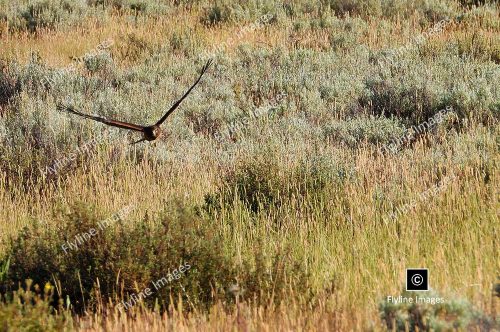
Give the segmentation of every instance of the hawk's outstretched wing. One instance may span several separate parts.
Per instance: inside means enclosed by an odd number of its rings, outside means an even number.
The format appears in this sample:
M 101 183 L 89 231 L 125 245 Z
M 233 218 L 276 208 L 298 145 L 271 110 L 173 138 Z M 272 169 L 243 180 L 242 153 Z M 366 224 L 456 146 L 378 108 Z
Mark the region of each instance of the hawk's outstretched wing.
M 163 116 L 156 124 L 157 125 L 161 125 L 166 119 L 180 104 L 188 95 L 192 90 L 199 82 L 204 74 L 211 65 L 212 63 L 212 59 L 208 60 L 204 67 L 203 67 L 200 75 L 193 85 L 191 86 L 181 98 L 172 105 L 172 106 Z
M 112 126 L 120 128 L 138 131 L 143 132 L 144 128 L 143 126 L 133 124 L 125 122 L 115 120 L 111 120 L 96 116 L 85 114 L 75 110 L 72 106 L 62 105 L 64 104 L 57 104 L 57 110 L 64 111 L 81 116 L 85 118 L 90 119 Z

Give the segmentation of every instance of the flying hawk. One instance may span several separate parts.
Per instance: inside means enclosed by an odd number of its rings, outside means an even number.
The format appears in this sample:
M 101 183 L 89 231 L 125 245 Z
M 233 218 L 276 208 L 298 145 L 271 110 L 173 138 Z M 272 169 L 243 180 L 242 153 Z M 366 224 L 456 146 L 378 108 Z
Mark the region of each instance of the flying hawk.
M 57 110 L 65 111 L 90 119 L 100 122 L 110 126 L 142 132 L 143 134 L 143 138 L 133 143 L 134 144 L 147 140 L 148 141 L 153 141 L 162 135 L 161 125 L 167 118 L 180 104 L 188 95 L 199 82 L 207 70 L 212 65 L 212 60 L 209 60 L 203 67 L 199 77 L 180 99 L 176 101 L 166 113 L 160 118 L 156 124 L 149 126 L 143 126 L 121 121 L 108 119 L 79 112 L 74 107 L 62 104 L 57 105 Z

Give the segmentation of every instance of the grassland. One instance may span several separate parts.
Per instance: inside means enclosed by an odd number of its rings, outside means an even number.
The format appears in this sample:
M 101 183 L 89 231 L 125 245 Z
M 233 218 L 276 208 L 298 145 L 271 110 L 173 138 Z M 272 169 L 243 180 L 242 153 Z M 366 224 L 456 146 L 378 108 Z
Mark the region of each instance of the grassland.
M 283 330 L 499 330 L 498 278 L 500 274 L 499 217 L 500 15 L 496 1 L 305 1 L 166 1 L 0 1 L 0 291 L 0 327 L 9 330 Z M 193 81 L 209 56 L 216 62 L 193 93 L 167 121 L 164 136 L 157 143 L 132 145 L 137 135 L 57 111 L 56 104 L 63 101 L 86 112 L 141 124 L 152 124 Z M 385 298 L 402 294 L 407 267 L 429 267 L 432 293 L 445 299 L 445 304 L 413 307 L 390 306 Z M 190 269 L 125 312 L 118 306 L 187 262 Z M 75 248 L 62 247 L 105 220 L 113 221 Z

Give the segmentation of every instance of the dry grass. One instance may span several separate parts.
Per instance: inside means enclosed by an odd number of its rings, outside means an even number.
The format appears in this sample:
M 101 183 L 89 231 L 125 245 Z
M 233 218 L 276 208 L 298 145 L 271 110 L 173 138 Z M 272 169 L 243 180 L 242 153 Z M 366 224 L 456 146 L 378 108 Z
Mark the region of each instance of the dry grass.
M 239 170 L 240 161 L 262 158 L 276 160 L 278 165 L 274 176 L 280 179 L 312 156 L 326 156 L 356 174 L 341 185 L 331 184 L 317 197 L 293 197 L 283 204 L 253 215 L 241 202 L 216 212 L 214 226 L 223 239 L 222 249 L 237 265 L 253 259 L 255 245 L 262 245 L 264 254 L 291 249 L 289 256 L 304 263 L 311 289 L 332 291 L 311 302 L 296 300 L 302 298 L 291 285 L 285 301 L 279 305 L 258 303 L 250 299 L 230 308 L 224 303 L 216 303 L 207 311 L 189 306 L 181 301 L 162 314 L 145 308 L 134 308 L 133 314 L 123 315 L 101 303 L 96 311 L 75 317 L 75 328 L 89 331 L 182 330 L 224 331 L 241 330 L 283 331 L 296 330 L 341 331 L 366 329 L 381 330 L 385 328 L 379 316 L 378 305 L 387 295 L 398 295 L 402 287 L 406 267 L 425 266 L 431 271 L 431 286 L 450 297 L 459 294 L 490 315 L 496 315 L 498 300 L 490 297 L 500 269 L 498 238 L 499 221 L 498 122 L 484 125 L 472 120 L 459 131 L 427 136 L 398 154 L 381 154 L 377 147 L 366 142 L 353 149 L 348 149 L 333 142 L 293 134 L 285 139 L 270 120 L 264 120 L 249 129 L 257 135 L 229 149 L 223 148 L 211 138 L 200 135 L 186 141 L 176 137 L 137 149 L 127 145 L 124 139 L 113 142 L 104 141 L 87 154 L 80 156 L 53 181 L 9 181 L 7 174 L 0 173 L 0 224 L 4 241 L 37 219 L 46 222 L 47 229 L 57 227 L 53 218 L 56 208 L 69 209 L 76 203 L 84 202 L 104 215 L 110 215 L 132 202 L 136 207 L 125 222 L 132 223 L 142 220 L 157 220 L 169 202 L 175 200 L 186 206 L 204 206 L 206 194 L 214 193 L 224 185 L 225 176 Z M 138 26 L 126 16 L 112 14 L 104 20 L 87 19 L 78 27 L 34 34 L 3 32 L 1 39 L 0 58 L 17 58 L 21 63 L 29 60 L 31 51 L 36 50 L 50 67 L 68 66 L 70 57 L 86 53 L 104 40 L 114 40 L 113 55 L 121 68 L 142 62 L 144 55 L 133 58 L 126 56 L 130 34 L 151 48 L 163 45 L 176 34 L 188 34 L 194 49 L 209 49 L 231 38 L 245 25 L 240 22 L 208 28 L 199 23 L 200 10 L 179 10 L 175 16 L 145 19 Z M 289 52 L 303 48 L 318 51 L 330 48 L 328 30 L 293 32 L 292 22 L 287 22 L 284 26 L 274 25 L 246 34 L 243 39 L 228 45 L 227 56 L 238 59 L 238 46 L 244 44 L 252 48 L 284 48 Z M 396 20 L 391 33 L 380 33 L 386 28 L 376 19 L 366 21 L 370 28 L 355 41 L 375 51 L 388 46 L 405 45 L 414 35 L 421 17 L 416 14 L 409 24 Z M 444 189 L 393 221 L 385 224 L 383 215 L 415 198 L 450 175 L 455 177 Z M 452 41 L 464 39 L 481 27 L 456 24 L 431 40 L 427 46 L 439 54 Z M 271 145 L 271 152 L 263 153 L 257 148 L 268 144 L 269 137 L 276 137 L 278 144 Z M 480 32 L 495 45 L 495 31 L 486 27 Z M 0 244 L 1 251 L 7 250 L 6 244 Z M 182 60 L 190 55 L 178 54 Z

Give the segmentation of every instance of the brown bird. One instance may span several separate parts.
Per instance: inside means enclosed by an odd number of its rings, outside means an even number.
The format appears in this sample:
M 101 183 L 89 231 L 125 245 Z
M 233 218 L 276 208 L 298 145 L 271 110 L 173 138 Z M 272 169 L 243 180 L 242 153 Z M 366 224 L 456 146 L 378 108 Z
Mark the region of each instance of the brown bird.
M 143 138 L 131 144 L 135 144 L 146 140 L 149 141 L 153 141 L 162 135 L 161 125 L 167 118 L 180 104 L 199 82 L 204 74 L 213 62 L 210 59 L 204 66 L 199 77 L 195 82 L 178 101 L 175 102 L 171 107 L 161 118 L 156 124 L 149 126 L 143 126 L 116 120 L 113 120 L 82 113 L 76 110 L 71 106 L 60 104 L 57 105 L 58 110 L 65 111 L 90 119 L 112 126 L 120 128 L 143 132 Z

